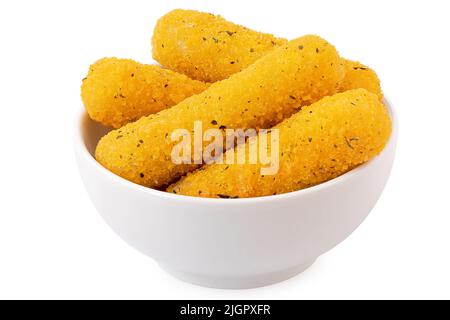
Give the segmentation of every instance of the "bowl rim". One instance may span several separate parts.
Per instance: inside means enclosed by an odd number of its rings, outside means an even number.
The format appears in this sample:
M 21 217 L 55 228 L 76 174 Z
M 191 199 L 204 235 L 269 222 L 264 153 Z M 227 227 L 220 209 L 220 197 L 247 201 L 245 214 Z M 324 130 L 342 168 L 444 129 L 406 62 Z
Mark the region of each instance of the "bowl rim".
M 281 200 L 286 200 L 292 198 L 306 195 L 317 192 L 344 182 L 352 178 L 361 174 L 367 167 L 371 166 L 396 143 L 398 131 L 398 122 L 397 115 L 389 99 L 384 96 L 383 103 L 387 109 L 391 119 L 392 127 L 391 134 L 388 141 L 381 152 L 376 156 L 367 162 L 337 177 L 314 186 L 299 190 L 280 194 L 256 197 L 230 199 L 197 197 L 171 193 L 146 187 L 127 180 L 113 173 L 101 165 L 89 151 L 85 142 L 82 131 L 82 127 L 84 119 L 89 117 L 83 107 L 80 108 L 75 118 L 74 135 L 74 146 L 82 157 L 99 172 L 115 182 L 135 191 L 144 193 L 156 197 L 161 197 L 170 200 L 195 203 L 200 204 L 237 205 L 263 203 Z

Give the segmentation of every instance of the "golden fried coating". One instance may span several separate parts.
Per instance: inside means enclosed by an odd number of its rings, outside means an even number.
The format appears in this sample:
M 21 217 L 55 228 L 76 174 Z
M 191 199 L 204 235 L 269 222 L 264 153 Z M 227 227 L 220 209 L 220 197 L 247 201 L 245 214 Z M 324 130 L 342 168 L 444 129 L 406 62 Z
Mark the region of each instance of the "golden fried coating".
M 104 58 L 91 65 L 88 76 L 83 80 L 81 95 L 86 109 L 91 118 L 109 127 L 118 128 L 129 122 L 133 122 L 141 117 L 155 113 L 172 106 L 190 96 L 203 91 L 211 84 L 193 80 L 181 74 L 153 65 L 144 65 L 129 59 Z M 358 62 L 342 59 L 345 70 L 345 76 L 340 85 L 339 92 L 357 88 L 364 88 L 378 95 L 381 99 L 383 95 L 381 91 L 379 79 L 374 71 Z
M 106 168 L 124 178 L 139 184 L 155 188 L 163 187 L 174 181 L 182 175 L 196 168 L 194 164 L 176 165 L 171 160 L 171 151 L 178 141 L 171 141 L 171 133 L 177 129 L 186 129 L 192 133 L 195 121 L 201 121 L 204 131 L 210 128 L 224 129 L 269 128 L 291 115 L 301 106 L 310 104 L 325 96 L 335 94 L 344 75 L 339 55 L 333 46 L 320 37 L 309 35 L 291 41 L 285 45 L 276 48 L 247 68 L 225 80 L 213 84 L 206 90 L 183 101 L 171 108 L 163 110 L 157 114 L 144 117 L 117 130 L 112 131 L 100 140 L 96 149 L 96 159 Z
M 220 16 L 197 11 L 176 9 L 170 12 L 159 19 L 154 30 L 152 41 L 153 53 L 153 58 L 167 68 L 187 75 L 191 78 L 208 82 L 213 82 L 225 79 L 231 75 L 244 69 L 278 45 L 286 44 L 287 40 L 274 37 L 273 35 L 260 33 L 227 21 Z
M 91 65 L 87 76 L 83 81 L 81 89 L 81 96 L 86 110 L 92 119 L 110 127 L 119 128 L 125 124 L 174 105 L 188 97 L 201 92 L 207 88 L 208 84 L 191 79 L 184 75 L 153 65 L 144 65 L 129 59 L 104 58 Z
M 345 76 L 343 81 L 340 86 L 340 91 L 343 91 L 360 88 L 363 88 L 371 92 L 376 94 L 380 100 L 384 97 L 380 85 L 380 81 L 377 75 L 373 70 L 366 66 L 358 62 L 345 59 L 342 59 L 345 69 Z
M 303 108 L 298 112 L 278 125 L 273 129 L 279 129 L 279 171 L 273 175 L 260 175 L 261 164 L 217 164 L 207 165 L 200 170 L 191 173 L 168 188 L 168 192 L 193 196 L 223 198 L 240 198 L 264 196 L 289 192 L 309 187 L 334 178 L 369 160 L 381 151 L 389 138 L 391 130 L 391 122 L 387 111 L 376 95 L 364 89 L 355 89 L 324 98 L 318 102 Z M 236 153 L 236 149 L 227 151 Z M 249 150 L 247 142 L 246 153 Z

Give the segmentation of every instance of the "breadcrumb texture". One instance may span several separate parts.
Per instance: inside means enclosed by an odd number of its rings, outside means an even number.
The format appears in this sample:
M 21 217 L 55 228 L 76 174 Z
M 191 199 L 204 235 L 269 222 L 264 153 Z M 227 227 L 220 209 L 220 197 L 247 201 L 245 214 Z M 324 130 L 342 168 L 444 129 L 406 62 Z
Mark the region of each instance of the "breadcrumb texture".
M 160 111 L 176 104 L 188 97 L 201 92 L 207 88 L 208 84 L 191 79 L 184 75 L 153 65 L 145 65 L 129 59 L 104 58 L 91 65 L 87 76 L 83 81 L 81 88 L 81 96 L 86 110 L 92 119 L 110 127 L 118 128 L 129 122 L 135 121 L 140 118 Z
M 277 38 L 272 35 L 261 33 L 227 21 L 218 15 L 190 10 L 175 9 L 159 19 L 154 30 L 152 41 L 153 58 L 168 68 L 187 75 L 194 79 L 212 82 L 224 79 L 235 73 L 240 71 L 254 62 L 276 46 L 285 44 L 288 40 L 281 38 Z M 341 86 L 341 91 L 359 88 L 364 88 L 378 95 L 381 100 L 383 96 L 381 91 L 379 79 L 373 70 L 359 62 L 343 59 L 346 73 L 346 77 Z
M 379 153 L 388 141 L 391 131 L 391 121 L 385 106 L 381 103 L 376 95 L 364 89 L 355 89 L 324 98 L 317 103 L 302 108 L 299 112 L 275 127 L 280 130 L 279 159 L 279 171 L 274 175 L 261 176 L 260 172 L 261 164 L 217 164 L 207 165 L 200 170 L 190 174 L 168 188 L 168 192 L 192 196 L 219 198 L 240 198 L 264 196 L 290 192 L 313 186 L 336 177 L 369 160 Z M 249 150 L 247 142 L 246 153 Z M 236 152 L 234 149 L 227 152 Z
M 340 87 L 340 91 L 343 91 L 360 88 L 363 88 L 371 92 L 376 94 L 380 100 L 383 98 L 383 95 L 380 84 L 380 80 L 374 70 L 370 69 L 368 66 L 364 65 L 359 62 L 345 59 L 342 59 L 344 65 L 345 71 L 345 76 L 342 82 Z
M 269 128 L 293 114 L 301 106 L 310 104 L 325 96 L 335 94 L 344 75 L 339 55 L 333 46 L 318 36 L 309 35 L 291 41 L 285 45 L 276 48 L 247 68 L 225 80 L 212 84 L 208 89 L 181 102 L 175 106 L 129 124 L 118 130 L 113 130 L 100 140 L 96 149 L 96 158 L 104 167 L 124 178 L 147 187 L 160 188 L 167 185 L 188 172 L 194 170 L 197 166 L 192 164 L 176 165 L 171 160 L 171 151 L 178 141 L 171 141 L 171 133 L 177 129 L 186 129 L 192 133 L 195 121 L 201 121 L 204 131 L 210 128 L 226 129 Z
M 227 21 L 218 15 L 190 10 L 175 9 L 159 19 L 155 27 L 152 40 L 153 58 L 169 69 L 185 74 L 194 79 L 210 82 L 226 79 L 231 75 L 242 70 L 270 51 L 275 47 L 287 43 L 285 39 L 277 38 L 270 34 L 261 33 Z

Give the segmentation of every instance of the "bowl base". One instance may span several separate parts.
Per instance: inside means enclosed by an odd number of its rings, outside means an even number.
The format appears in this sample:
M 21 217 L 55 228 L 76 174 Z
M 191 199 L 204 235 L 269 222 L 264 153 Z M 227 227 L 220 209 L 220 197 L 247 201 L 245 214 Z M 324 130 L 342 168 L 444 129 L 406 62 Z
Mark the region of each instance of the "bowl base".
M 163 264 L 160 265 L 164 270 L 176 278 L 189 283 L 205 287 L 223 289 L 247 289 L 261 287 L 269 285 L 283 281 L 295 276 L 304 271 L 314 263 L 315 259 L 314 259 L 297 266 L 279 271 L 251 276 L 234 277 L 209 275 L 192 273 L 179 270 Z

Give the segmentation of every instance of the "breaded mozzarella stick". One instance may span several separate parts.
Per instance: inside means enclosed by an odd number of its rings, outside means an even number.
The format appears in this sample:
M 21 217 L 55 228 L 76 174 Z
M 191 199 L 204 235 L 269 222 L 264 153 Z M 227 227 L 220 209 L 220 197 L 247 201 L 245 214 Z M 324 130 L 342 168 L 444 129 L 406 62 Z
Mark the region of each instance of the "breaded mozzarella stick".
M 203 91 L 210 85 L 205 83 L 191 79 L 184 75 L 153 65 L 144 65 L 129 59 L 104 58 L 91 65 L 87 76 L 83 81 L 81 89 L 81 96 L 86 110 L 92 119 L 108 127 L 118 128 L 129 122 L 134 121 L 142 117 L 155 113 L 172 106 L 193 95 Z
M 381 152 L 388 140 L 391 132 L 391 122 L 387 111 L 376 95 L 364 89 L 356 89 L 325 98 L 309 106 L 303 107 L 300 111 L 273 128 L 279 130 L 279 145 L 278 149 L 279 161 L 278 171 L 271 175 L 261 174 L 261 164 L 218 164 L 206 165 L 202 169 L 189 174 L 168 188 L 168 192 L 191 196 L 221 198 L 243 198 L 273 195 L 303 189 L 332 179 L 369 160 Z M 247 154 L 250 149 L 247 142 L 246 150 Z M 227 151 L 236 154 L 236 149 Z
M 285 44 L 287 40 L 274 37 L 273 35 L 261 33 L 227 21 L 220 16 L 197 11 L 176 9 L 159 18 L 154 30 L 152 41 L 153 58 L 167 68 L 187 75 L 193 79 L 209 82 L 213 82 L 225 79 L 231 75 L 242 70 L 270 51 L 277 46 Z

